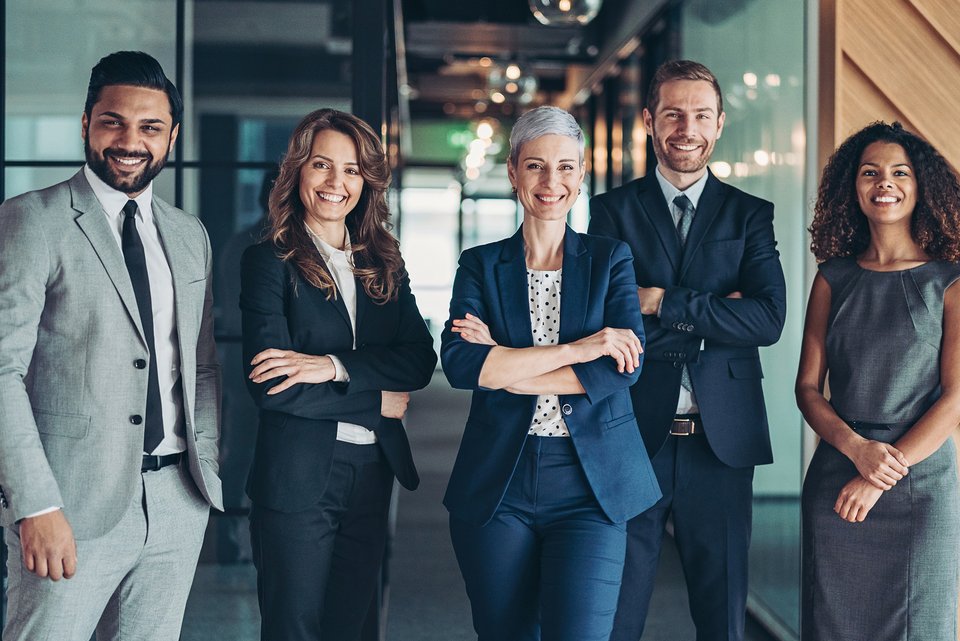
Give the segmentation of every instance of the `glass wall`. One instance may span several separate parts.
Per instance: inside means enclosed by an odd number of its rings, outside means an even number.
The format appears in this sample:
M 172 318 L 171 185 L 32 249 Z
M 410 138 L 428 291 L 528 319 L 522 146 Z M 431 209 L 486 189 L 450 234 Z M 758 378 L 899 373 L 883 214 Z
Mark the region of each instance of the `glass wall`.
M 719 3 L 690 0 L 682 11 L 681 57 L 702 61 L 717 75 L 724 92 L 726 120 L 722 138 L 718 141 L 711 168 L 719 178 L 775 204 L 775 230 L 787 283 L 788 317 L 780 342 L 760 351 L 764 370 L 764 389 L 776 463 L 756 469 L 753 538 L 751 549 L 751 604 L 770 626 L 795 636 L 799 629 L 799 602 L 801 446 L 803 423 L 794 401 L 793 388 L 800 348 L 806 284 L 804 271 L 808 244 L 805 229 L 805 157 L 807 133 L 805 126 L 805 3 L 794 0 L 767 0 L 763 2 Z

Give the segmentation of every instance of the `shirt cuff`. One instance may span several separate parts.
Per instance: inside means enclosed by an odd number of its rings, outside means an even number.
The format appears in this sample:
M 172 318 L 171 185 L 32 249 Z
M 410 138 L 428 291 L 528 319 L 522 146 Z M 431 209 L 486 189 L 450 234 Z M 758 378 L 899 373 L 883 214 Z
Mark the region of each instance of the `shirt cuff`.
M 57 506 L 52 506 L 40 511 L 27 515 L 22 518 L 31 518 L 39 516 L 57 511 L 63 508 Z
M 327 354 L 328 358 L 334 363 L 335 371 L 334 382 L 349 382 L 350 378 L 348 373 L 339 358 L 333 355 Z

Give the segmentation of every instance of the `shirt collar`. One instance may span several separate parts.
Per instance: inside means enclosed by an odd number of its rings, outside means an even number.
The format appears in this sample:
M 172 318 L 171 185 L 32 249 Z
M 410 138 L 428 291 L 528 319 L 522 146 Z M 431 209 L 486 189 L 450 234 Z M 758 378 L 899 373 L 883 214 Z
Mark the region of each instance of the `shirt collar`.
M 687 195 L 695 210 L 698 206 L 698 202 L 703 192 L 709 177 L 709 171 L 706 171 L 703 176 L 685 190 L 679 190 L 661 174 L 659 163 L 655 170 L 656 177 L 667 203 L 672 206 L 674 199 L 681 194 Z
M 327 262 L 338 260 L 348 261 L 352 253 L 349 234 L 345 234 L 344 250 L 339 250 L 326 242 L 309 227 L 309 225 L 304 225 L 323 259 Z
M 93 172 L 89 165 L 85 164 L 83 169 L 84 174 L 94 193 L 107 215 L 112 218 L 120 215 L 124 206 L 131 198 L 126 194 L 115 189 L 108 185 Z M 152 220 L 152 191 L 153 185 L 152 180 L 143 192 L 133 199 L 137 202 L 140 219 L 145 222 Z

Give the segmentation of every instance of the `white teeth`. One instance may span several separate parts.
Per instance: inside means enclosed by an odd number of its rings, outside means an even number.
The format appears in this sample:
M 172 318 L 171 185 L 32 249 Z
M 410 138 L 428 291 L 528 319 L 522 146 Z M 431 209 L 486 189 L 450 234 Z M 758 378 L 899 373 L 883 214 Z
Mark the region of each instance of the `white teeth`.
M 139 164 L 145 160 L 142 158 L 122 158 L 114 157 L 115 160 L 121 164 L 131 166 Z
M 342 195 L 329 194 L 325 193 L 318 192 L 317 194 L 320 198 L 329 202 L 335 203 L 339 203 L 343 201 L 346 197 Z
M 897 197 L 889 196 L 879 196 L 872 199 L 876 203 L 894 203 L 898 201 Z
M 673 146 L 678 149 L 682 151 L 692 151 L 697 149 L 699 147 L 696 145 L 686 145 L 674 144 Z
M 546 203 L 550 203 L 550 204 L 558 202 L 562 199 L 562 196 L 537 196 L 538 199 Z

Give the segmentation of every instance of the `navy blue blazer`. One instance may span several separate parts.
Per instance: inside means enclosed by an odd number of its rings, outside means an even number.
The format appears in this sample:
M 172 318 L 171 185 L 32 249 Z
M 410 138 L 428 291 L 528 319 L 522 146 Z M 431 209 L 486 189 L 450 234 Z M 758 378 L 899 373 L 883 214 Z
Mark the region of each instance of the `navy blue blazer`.
M 479 373 L 492 346 L 469 343 L 451 331 L 452 321 L 472 313 L 486 323 L 496 344 L 516 348 L 533 347 L 522 226 L 512 238 L 466 250 L 461 256 L 453 290 L 449 317 L 442 335 L 441 359 L 445 373 L 452 387 L 473 390 L 471 409 L 443 503 L 455 517 L 480 526 L 492 518 L 509 484 L 531 424 L 537 397 L 479 387 Z M 565 421 L 587 479 L 603 511 L 612 522 L 623 522 L 651 506 L 662 496 L 635 422 L 628 389 L 639 373 L 618 373 L 614 359 L 606 357 L 572 366 L 586 394 L 560 395 Z M 621 242 L 576 233 L 568 227 L 565 233 L 559 344 L 572 342 L 608 327 L 632 329 L 643 341 L 643 329 L 629 249 Z
M 373 429 L 386 459 L 401 485 L 412 490 L 420 483 L 401 420 L 381 417 L 381 391 L 409 392 L 428 385 L 436 364 L 432 338 L 419 312 L 407 279 L 403 279 L 398 299 L 379 305 L 370 300 L 359 281 L 356 288 L 356 350 L 349 315 L 340 297 L 328 300 L 323 292 L 306 282 L 292 263 L 280 260 L 276 247 L 268 241 L 248 248 L 242 257 L 240 306 L 242 313 L 243 354 L 245 374 L 252 372 L 251 359 L 266 348 L 288 349 L 312 355 L 331 354 L 339 357 L 350 377 L 349 383 L 299 384 L 274 396 L 265 393 L 283 378 L 257 384 L 247 378 L 247 387 L 260 410 L 260 421 L 254 458 L 247 484 L 247 494 L 260 505 L 283 512 L 297 512 L 317 503 L 327 486 L 339 420 Z
M 651 458 L 659 451 L 666 439 L 678 402 L 682 364 L 687 363 L 709 444 L 719 460 L 735 468 L 773 462 L 761 383 L 762 375 L 758 347 L 775 343 L 780 337 L 786 314 L 785 283 L 774 236 L 772 204 L 708 176 L 686 243 L 683 248 L 656 176 L 651 171 L 646 177 L 592 198 L 589 232 L 624 240 L 633 252 L 637 284 L 665 288 L 660 314 L 643 316 L 647 342 L 645 364 L 638 382 L 631 391 L 638 422 Z M 743 299 L 724 298 L 733 291 L 742 292 Z

